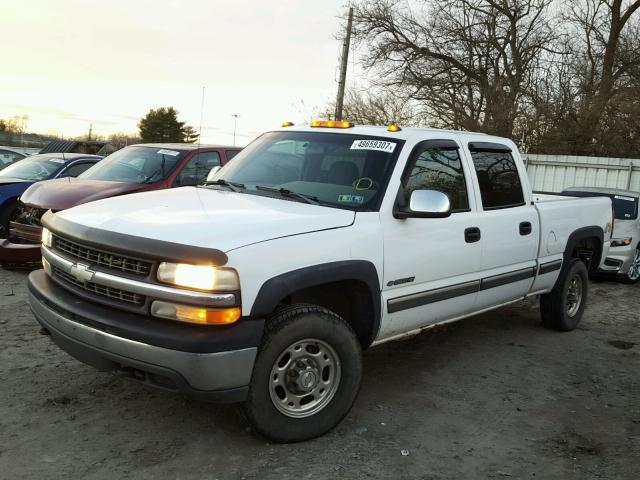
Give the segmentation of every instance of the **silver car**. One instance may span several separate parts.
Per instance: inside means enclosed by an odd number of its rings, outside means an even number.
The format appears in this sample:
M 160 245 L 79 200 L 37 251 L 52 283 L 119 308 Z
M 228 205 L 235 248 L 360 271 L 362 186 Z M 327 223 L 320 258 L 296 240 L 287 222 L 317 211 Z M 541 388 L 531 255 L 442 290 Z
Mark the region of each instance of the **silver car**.
M 599 273 L 607 275 L 614 275 L 626 283 L 636 283 L 640 278 L 640 231 L 639 206 L 640 192 L 608 188 L 590 187 L 573 187 L 565 190 L 563 194 L 574 196 L 607 196 L 611 198 L 615 216 L 614 229 L 610 249 L 604 264 Z

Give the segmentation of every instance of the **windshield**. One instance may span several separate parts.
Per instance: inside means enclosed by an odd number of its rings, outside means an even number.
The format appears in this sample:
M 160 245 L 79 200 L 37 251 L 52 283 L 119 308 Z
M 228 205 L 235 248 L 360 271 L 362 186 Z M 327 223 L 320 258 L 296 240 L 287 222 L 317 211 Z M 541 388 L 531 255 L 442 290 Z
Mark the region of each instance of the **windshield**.
M 216 178 L 245 186 L 245 193 L 276 196 L 279 189 L 287 189 L 281 197 L 300 202 L 300 197 L 290 193 L 302 194 L 324 205 L 354 210 L 377 210 L 403 142 L 395 139 L 357 135 L 319 132 L 271 132 L 261 136 L 242 151 L 220 171 Z M 269 191 L 259 187 L 272 187 Z
M 130 146 L 122 149 L 106 157 L 77 178 L 132 183 L 140 184 L 157 182 L 166 178 L 187 152 L 156 147 L 138 146 Z
M 14 178 L 32 181 L 39 181 L 51 178 L 62 169 L 65 163 L 65 159 L 53 157 L 49 155 L 34 155 L 14 163 L 8 166 L 0 171 L 0 177 L 9 178 Z

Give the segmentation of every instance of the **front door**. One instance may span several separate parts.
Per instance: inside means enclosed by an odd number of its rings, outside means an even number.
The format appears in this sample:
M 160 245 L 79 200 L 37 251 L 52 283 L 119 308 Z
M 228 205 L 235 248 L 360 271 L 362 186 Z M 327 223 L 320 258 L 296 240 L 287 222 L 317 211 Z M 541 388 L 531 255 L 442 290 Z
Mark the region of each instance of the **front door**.
M 427 189 L 442 191 L 448 195 L 451 203 L 452 213 L 448 218 L 416 218 L 396 219 L 389 212 L 382 220 L 384 235 L 384 257 L 383 312 L 385 320 L 378 339 L 389 338 L 431 324 L 462 316 L 473 310 L 479 286 L 479 274 L 481 263 L 481 244 L 472 233 L 481 226 L 473 191 L 469 168 L 460 154 L 459 144 L 452 140 L 429 140 L 419 144 L 414 150 L 403 175 L 398 201 L 408 203 L 412 190 Z

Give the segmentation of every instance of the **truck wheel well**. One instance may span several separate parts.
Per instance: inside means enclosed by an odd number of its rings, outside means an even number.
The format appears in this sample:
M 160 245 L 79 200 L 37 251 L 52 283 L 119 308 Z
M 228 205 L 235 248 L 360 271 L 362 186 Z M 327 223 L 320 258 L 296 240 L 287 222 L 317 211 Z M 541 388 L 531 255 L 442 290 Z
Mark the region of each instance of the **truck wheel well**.
M 602 245 L 601 240 L 597 237 L 588 237 L 579 240 L 575 245 L 571 253 L 571 258 L 578 258 L 585 262 L 590 273 L 594 273 L 600 264 L 602 251 Z
M 293 292 L 281 300 L 279 304 L 311 303 L 328 309 L 340 316 L 353 328 L 363 348 L 367 348 L 372 342 L 376 335 L 374 319 L 376 315 L 374 308 L 374 304 L 369 287 L 365 282 L 357 280 L 343 280 L 301 289 Z

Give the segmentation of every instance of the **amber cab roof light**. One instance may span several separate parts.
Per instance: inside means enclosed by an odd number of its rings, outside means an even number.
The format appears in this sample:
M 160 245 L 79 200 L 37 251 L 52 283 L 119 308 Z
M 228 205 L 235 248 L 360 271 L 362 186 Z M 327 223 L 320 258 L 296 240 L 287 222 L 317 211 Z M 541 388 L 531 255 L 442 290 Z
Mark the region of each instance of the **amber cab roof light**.
M 320 120 L 315 120 L 310 123 L 311 128 L 312 127 L 333 128 L 344 129 L 353 127 L 355 125 L 351 122 L 345 121 Z
M 287 127 L 294 126 L 294 123 L 289 121 L 284 121 L 286 122 L 283 122 L 281 126 L 283 127 Z
M 400 126 L 399 127 L 396 123 L 392 123 L 388 126 L 387 131 L 392 132 L 398 132 L 402 130 Z

